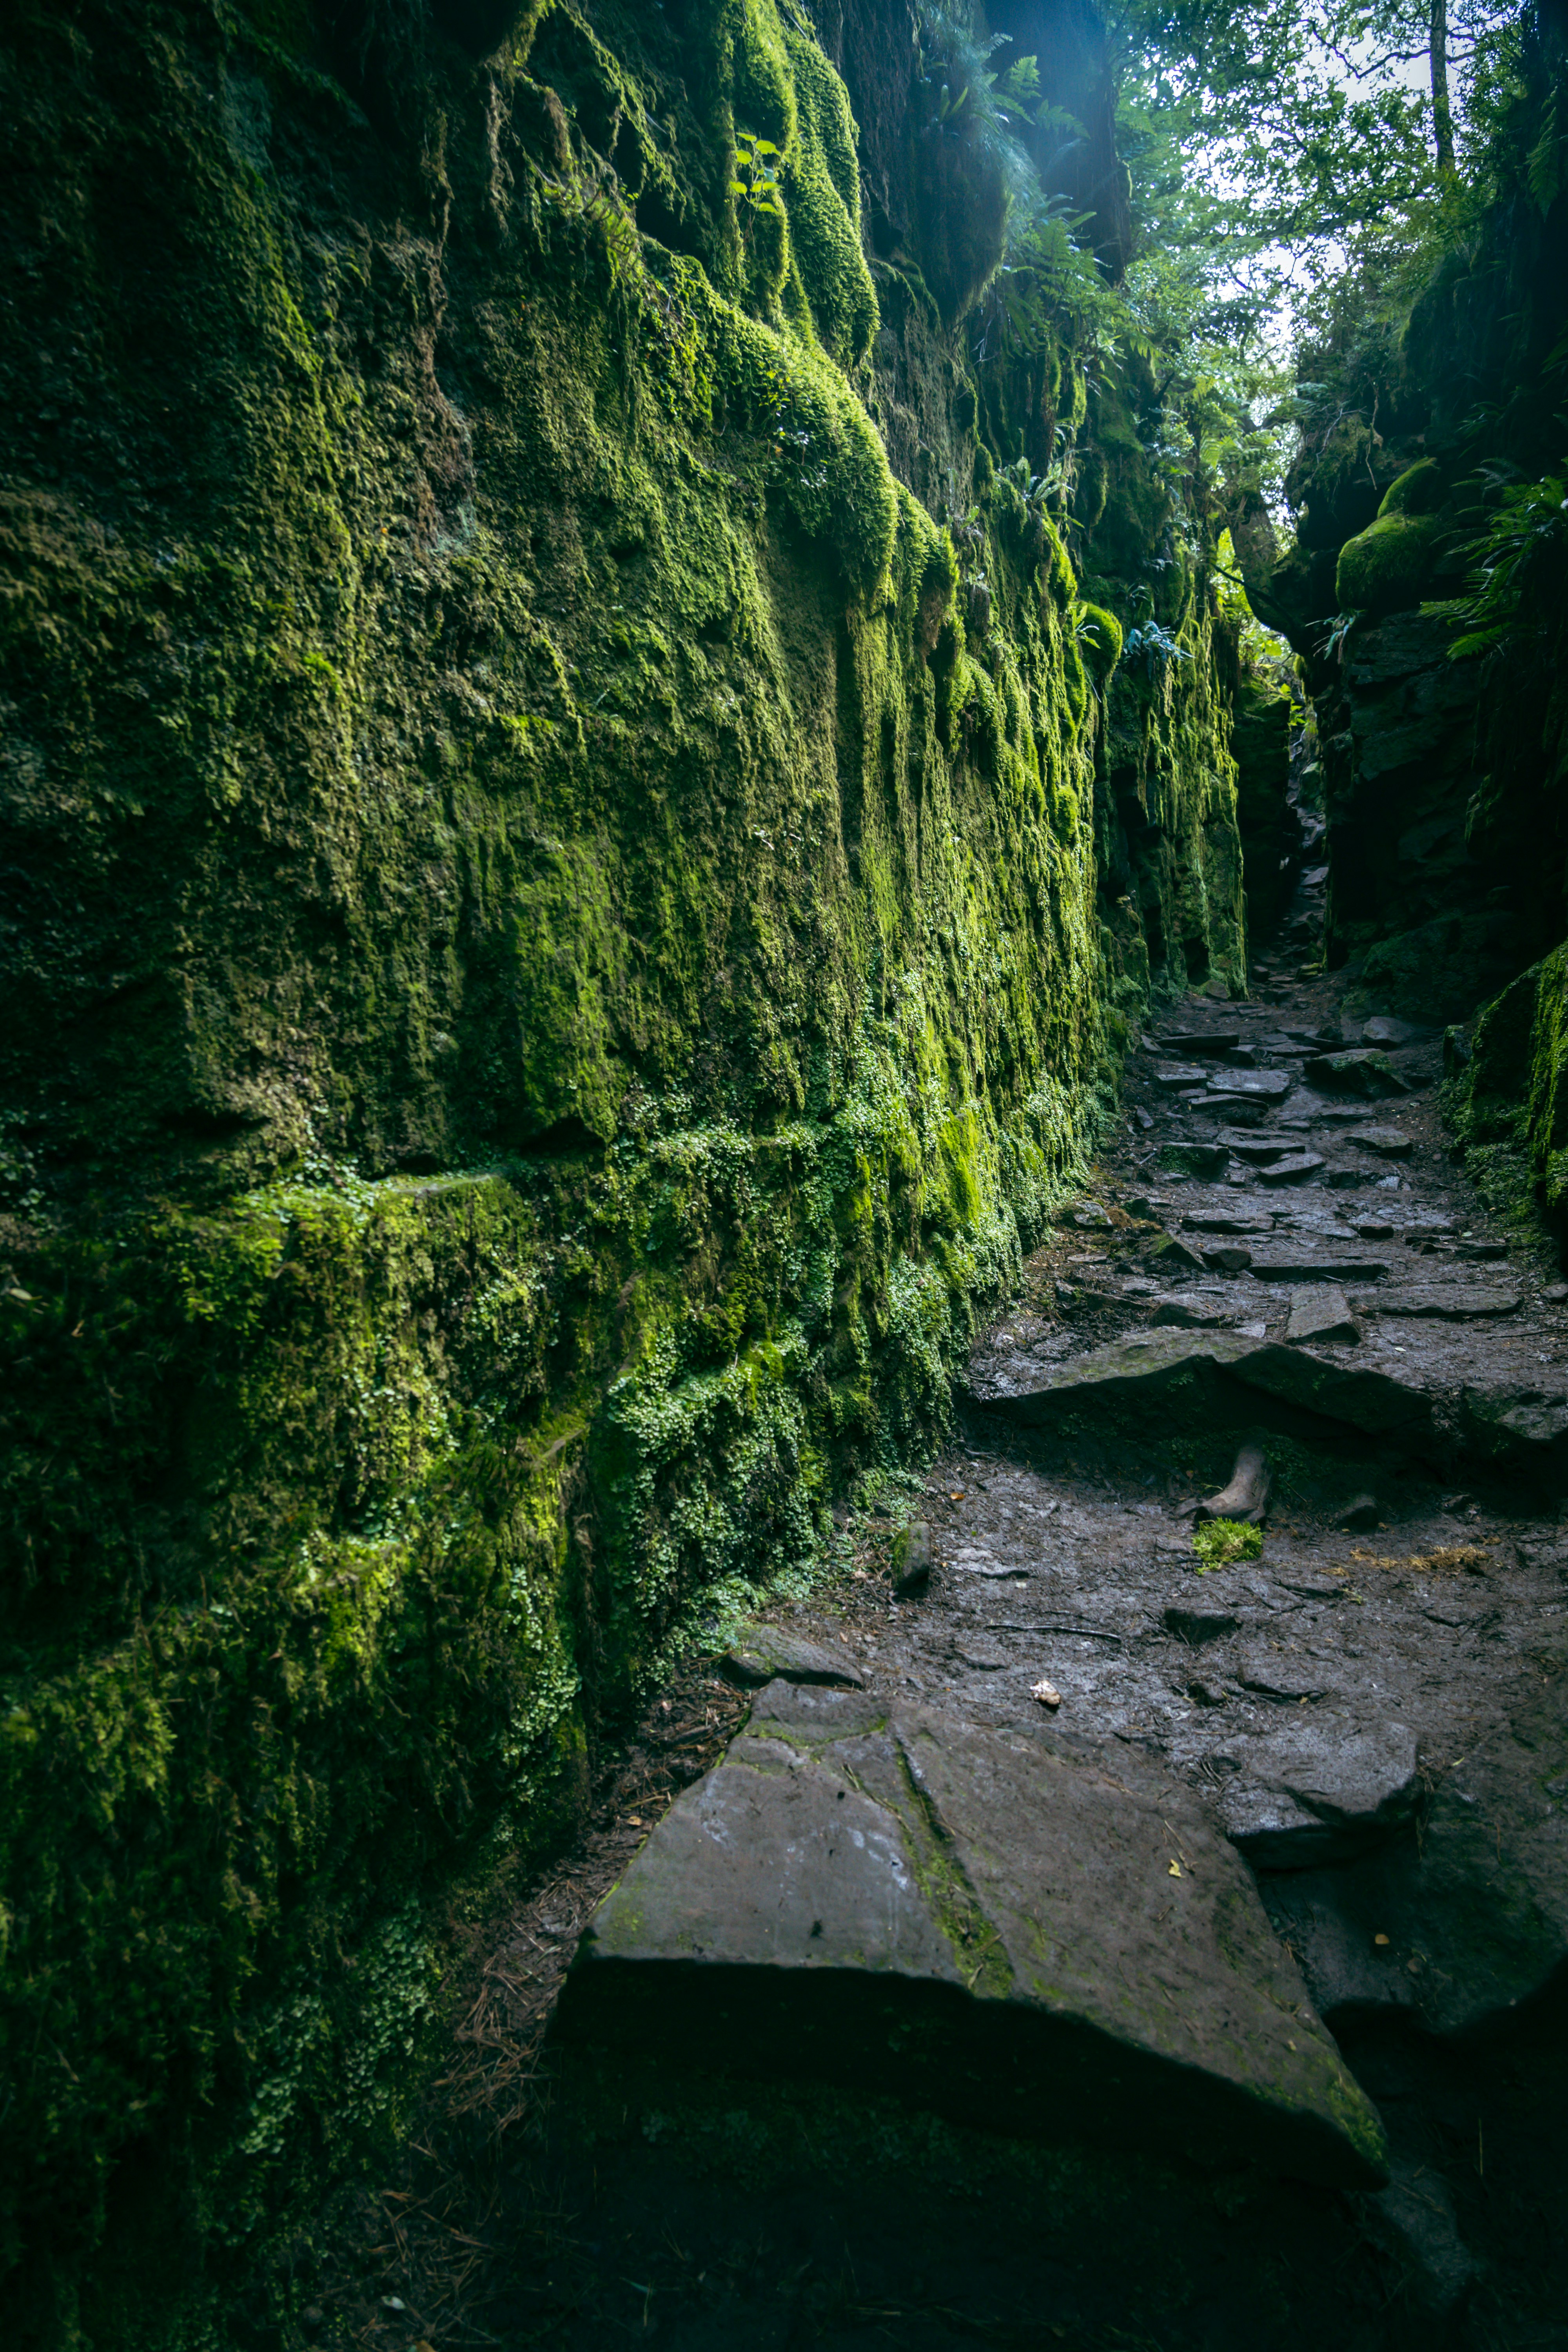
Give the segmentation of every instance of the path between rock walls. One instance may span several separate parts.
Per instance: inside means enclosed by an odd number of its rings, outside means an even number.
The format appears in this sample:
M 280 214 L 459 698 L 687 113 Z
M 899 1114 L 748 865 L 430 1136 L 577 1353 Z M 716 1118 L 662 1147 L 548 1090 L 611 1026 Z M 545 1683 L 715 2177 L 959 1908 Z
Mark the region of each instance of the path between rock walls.
M 973 1349 L 968 1408 L 920 1497 L 874 1524 L 848 1584 L 752 1628 L 719 1682 L 697 1675 L 651 1714 L 645 1759 L 679 1731 L 702 1775 L 674 1799 L 625 1782 L 591 1855 L 515 1920 L 489 1973 L 491 2040 L 523 2047 L 570 1966 L 546 2050 L 553 2119 L 491 2178 L 486 2213 L 441 2211 L 491 2263 L 484 2318 L 405 2263 L 396 2303 L 362 2302 L 356 2341 L 591 2343 L 621 2332 L 675 2345 L 1308 2344 L 1331 2326 L 1351 2345 L 1568 2346 L 1563 1990 L 1568 1966 L 1568 1294 L 1537 1246 L 1501 1231 L 1446 1156 L 1436 1098 L 1440 1041 L 1396 1024 L 1344 1024 L 1331 983 L 1271 986 L 1241 1008 L 1196 1000 L 1144 1039 L 1128 1071 L 1126 1138 L 1027 1268 L 1026 1288 Z M 1193 1506 L 1224 1486 L 1249 1444 L 1268 1461 L 1260 1555 L 1199 1573 Z

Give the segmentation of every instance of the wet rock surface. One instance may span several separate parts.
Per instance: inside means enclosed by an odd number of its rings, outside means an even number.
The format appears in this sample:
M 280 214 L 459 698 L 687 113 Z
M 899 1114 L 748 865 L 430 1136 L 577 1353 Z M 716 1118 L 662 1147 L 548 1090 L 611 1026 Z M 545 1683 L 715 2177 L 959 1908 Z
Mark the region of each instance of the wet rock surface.
M 1276 2015 L 1320 2020 L 1388 2135 L 1389 2184 L 1342 2206 L 1356 2248 L 1375 2250 L 1391 2313 L 1366 2343 L 1424 2342 L 1471 2309 L 1539 2308 L 1534 2267 L 1568 2252 L 1526 2223 L 1530 2197 L 1555 2198 L 1568 2175 L 1561 2095 L 1568 2063 L 1568 1292 L 1527 1240 L 1495 1226 L 1447 1156 L 1434 1097 L 1440 1058 L 1435 1037 L 1405 1022 L 1345 1023 L 1324 988 L 1207 1023 L 1203 1005 L 1148 1042 L 1130 1073 L 1126 1143 L 1027 1266 L 1025 1289 L 973 1349 L 968 1404 L 952 1444 L 833 1604 L 779 1611 L 780 1629 L 855 1664 L 863 1691 L 769 1685 L 723 1766 L 674 1809 L 608 1906 L 578 1967 L 585 2025 L 595 1977 L 701 1975 L 679 1952 L 689 1871 L 716 1917 L 741 1888 L 701 1822 L 725 1787 L 765 1785 L 748 1895 L 727 1918 L 724 1973 L 767 1980 L 754 2041 L 824 2080 L 970 2123 L 1026 2076 L 1038 2086 L 1024 2137 L 1091 2144 L 1120 2049 L 1155 2067 L 1173 2061 L 1137 2039 L 1167 1990 L 1183 2012 L 1194 2108 L 1239 2095 L 1204 2024 L 1236 1968 Z M 954 2024 L 886 2071 L 865 1988 L 1017 2022 L 1014 1937 L 1052 1913 L 1049 1877 L 1059 1847 L 1081 1855 L 1085 1876 L 1059 1918 L 1078 1972 L 1050 2015 L 1090 2038 L 1064 2098 L 1007 2045 Z M 1148 1802 L 1212 1872 L 1222 1852 L 1257 1906 L 1239 1945 L 1163 1948 L 1144 1902 L 1159 1856 L 1131 1826 Z M 846 1806 L 862 1806 L 908 1880 L 909 1916 L 855 1898 L 833 1926 L 810 1856 Z M 574 2048 L 647 2059 L 665 1997 L 608 1992 Z M 1194 1529 L 1228 1492 L 1239 1520 L 1261 1516 L 1261 1554 L 1204 1569 Z M 948 1857 L 975 1942 L 955 1942 L 916 1864 L 917 1849 Z M 1309 2175 L 1313 2164 L 1268 2140 L 1268 2089 L 1250 2109 L 1254 2161 Z M 1498 2203 L 1489 2132 L 1516 2142 L 1512 2203 Z M 1286 1079 L 1238 1110 L 1220 1075 Z M 946 1759 L 941 1793 L 910 1762 L 923 1739 Z M 1397 1129 L 1368 1119 L 1369 1094 L 1399 1096 Z M 898 1583 L 910 1530 L 925 1570 L 918 1589 Z M 986 1785 L 986 1834 L 954 1822 Z M 797 1927 L 804 1959 L 767 1942 Z M 1081 1792 L 1054 1813 L 1044 1788 Z
M 888 2091 L 1014 2136 L 1056 2135 L 1066 2114 L 1088 2137 L 1203 2160 L 1246 2161 L 1336 2186 L 1374 2187 L 1386 2177 L 1382 2127 L 1314 2014 L 1297 1970 L 1273 1934 L 1243 1863 L 1187 1787 L 1132 1758 L 1110 1758 L 1016 1725 L 982 1729 L 952 1714 L 782 1688 L 763 1697 L 721 1766 L 679 1800 L 595 1918 L 563 1994 L 560 2029 L 597 2043 L 644 2049 L 718 2012 L 740 2065 Z

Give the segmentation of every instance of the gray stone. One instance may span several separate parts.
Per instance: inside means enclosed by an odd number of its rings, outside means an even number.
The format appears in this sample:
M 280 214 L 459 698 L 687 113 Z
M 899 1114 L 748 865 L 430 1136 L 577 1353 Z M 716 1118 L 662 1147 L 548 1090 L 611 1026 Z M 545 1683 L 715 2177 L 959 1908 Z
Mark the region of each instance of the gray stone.
M 1223 1212 L 1201 1211 L 1184 1213 L 1181 1222 L 1185 1229 L 1210 1234 L 1267 1235 L 1272 1232 L 1272 1220 L 1268 1215 L 1227 1210 Z
M 1354 1342 L 1360 1333 L 1343 1292 L 1329 1285 L 1309 1286 L 1292 1298 L 1286 1338 L 1292 1343 Z
M 1203 1272 L 1205 1268 L 1201 1254 L 1178 1237 L 1164 1234 L 1146 1254 L 1142 1263 L 1156 1276 L 1168 1276 L 1183 1272 Z
M 1105 1208 L 1099 1202 L 1086 1201 L 1077 1204 L 1068 1212 L 1068 1223 L 1079 1229 L 1100 1229 L 1112 1227 L 1113 1221 Z
M 1430 1039 L 1437 1034 L 1433 1029 L 1391 1016 L 1374 1016 L 1363 1024 L 1360 1042 L 1368 1046 L 1396 1047 Z
M 1290 1156 L 1297 1151 L 1298 1146 L 1294 1139 L 1257 1136 L 1238 1133 L 1226 1135 L 1223 1139 L 1234 1156 L 1252 1165 L 1258 1166 Z
M 1384 1053 L 1373 1048 L 1363 1047 L 1310 1056 L 1303 1068 L 1309 1084 L 1331 1093 L 1355 1094 L 1365 1098 L 1394 1096 L 1410 1090 Z
M 726 1653 L 724 1664 L 731 1678 L 750 1686 L 764 1685 L 776 1677 L 790 1682 L 862 1689 L 865 1678 L 849 1658 L 769 1625 L 754 1625 Z
M 1184 1141 L 1163 1145 L 1158 1155 L 1160 1167 L 1170 1173 L 1182 1173 L 1211 1181 L 1224 1176 L 1229 1162 L 1229 1152 L 1224 1145 Z
M 1228 1325 L 1235 1318 L 1224 1305 L 1189 1293 L 1169 1295 L 1160 1299 L 1153 1318 L 1156 1325 L 1191 1328 L 1218 1328 Z
M 1251 1266 L 1252 1254 L 1247 1246 L 1233 1243 L 1225 1244 L 1206 1246 L 1202 1253 L 1205 1265 L 1212 1270 L 1233 1274 L 1245 1272 Z
M 1454 1253 L 1457 1258 L 1471 1262 L 1495 1262 L 1506 1259 L 1508 1253 L 1508 1244 L 1505 1241 L 1472 1240 L 1457 1242 Z
M 1385 1317 L 1435 1318 L 1458 1321 L 1492 1318 L 1514 1313 L 1521 1304 L 1521 1294 L 1495 1286 L 1458 1284 L 1393 1288 L 1382 1291 L 1367 1303 Z
M 1224 1097 L 1241 1097 L 1270 1102 L 1283 1101 L 1295 1081 L 1287 1072 L 1220 1069 L 1207 1073 L 1206 1083 L 1210 1094 Z
M 1384 1159 L 1408 1158 L 1414 1150 L 1413 1139 L 1404 1131 L 1392 1127 L 1370 1127 L 1351 1131 L 1343 1139 L 1348 1144 L 1369 1150 Z
M 1293 1153 L 1260 1167 L 1256 1171 L 1259 1181 L 1268 1186 L 1280 1186 L 1304 1183 L 1310 1181 L 1325 1164 L 1321 1156 L 1305 1152 Z
M 895 1536 L 891 1557 L 895 1597 L 901 1600 L 915 1597 L 924 1591 L 929 1583 L 933 1559 L 929 1528 L 923 1520 L 913 1519 Z
M 1504 2025 L 1568 1975 L 1568 1804 L 1557 1785 L 1568 1773 L 1568 1718 L 1559 1689 L 1539 1687 L 1517 1705 L 1511 1719 L 1448 1767 L 1424 1817 L 1420 1843 L 1342 1869 L 1269 1881 L 1269 1912 L 1297 1954 L 1321 2006 L 1414 2011 L 1430 2033 L 1468 2039 Z
M 1367 1531 L 1376 1528 L 1380 1518 L 1380 1508 L 1375 1496 L 1369 1492 L 1363 1492 L 1352 1497 L 1337 1516 L 1339 1525 L 1352 1531 Z
M 1468 2032 L 1517 2009 L 1568 1969 L 1568 1802 L 1552 1789 L 1568 1771 L 1568 1713 L 1560 1689 L 1538 1688 L 1516 1708 L 1511 1722 L 1481 1741 L 1443 1780 L 1432 1802 L 1423 1832 L 1417 1936 L 1424 1959 L 1419 2002 L 1430 2030 L 1447 2034 Z
M 1246 1867 L 1182 1784 L 1119 1756 L 1114 1767 L 1042 1730 L 977 1730 L 923 1709 L 882 1713 L 869 1700 L 773 1687 L 718 1767 L 678 1799 L 595 1915 L 574 1958 L 555 2031 L 605 2049 L 679 2051 L 754 2074 L 816 2078 L 906 2099 L 1008 2135 L 1085 2137 L 1231 2165 L 1246 2161 L 1329 2185 L 1379 2186 L 1387 2172 L 1379 2120 L 1312 2011 L 1292 1961 L 1272 1935 Z
M 1164 1064 L 1158 1066 L 1154 1073 L 1155 1083 L 1163 1089 L 1174 1091 L 1189 1087 L 1207 1085 L 1209 1074 L 1200 1067 L 1189 1065 Z
M 1048 1427 L 1092 1407 L 1145 1431 L 1152 1413 L 1190 1426 L 1212 1427 L 1217 1414 L 1255 1411 L 1249 1400 L 1260 1393 L 1292 1410 L 1307 1412 L 1378 1435 L 1397 1433 L 1405 1442 L 1422 1444 L 1431 1434 L 1431 1398 L 1407 1379 L 1230 1330 L 1198 1334 L 1172 1329 L 1147 1331 L 1042 1370 L 1037 1386 L 989 1401 L 994 1412 L 1026 1425 Z
M 1254 1278 L 1259 1282 L 1286 1284 L 1366 1282 L 1376 1279 L 1387 1270 L 1383 1261 L 1371 1259 L 1319 1258 L 1307 1255 L 1255 1255 L 1251 1271 Z
M 1193 1111 L 1223 1116 L 1228 1124 L 1227 1129 L 1234 1127 L 1252 1128 L 1261 1125 L 1271 1108 L 1267 1098 L 1255 1099 L 1226 1094 L 1206 1092 L 1182 1097 L 1187 1108 Z
M 1340 1863 L 1385 1842 L 1412 1821 L 1421 1794 L 1416 1738 L 1403 1723 L 1385 1723 L 1351 1730 L 1342 1722 L 1318 1719 L 1294 1724 L 1278 1732 L 1237 1739 L 1212 1752 L 1212 1761 L 1237 1767 L 1221 1795 L 1220 1814 L 1228 1834 L 1256 1868 L 1272 1870 L 1311 1868 Z

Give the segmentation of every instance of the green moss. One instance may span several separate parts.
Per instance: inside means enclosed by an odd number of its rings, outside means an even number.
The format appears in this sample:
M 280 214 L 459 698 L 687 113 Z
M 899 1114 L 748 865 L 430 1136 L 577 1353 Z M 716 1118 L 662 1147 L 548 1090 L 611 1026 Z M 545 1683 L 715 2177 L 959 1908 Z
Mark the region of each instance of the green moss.
M 1108 681 L 1121 659 L 1125 638 L 1121 624 L 1113 614 L 1095 603 L 1082 602 L 1079 608 L 1078 641 L 1089 668 L 1101 686 Z
M 1262 1529 L 1254 1525 L 1217 1517 L 1196 1528 L 1192 1541 L 1200 1574 L 1260 1557 L 1263 1546 Z
M 216 2294 L 334 2177 L 385 2143 L 417 2091 L 452 1912 L 570 1834 L 592 1746 L 613 1736 L 672 1642 L 815 1557 L 831 1496 L 931 1447 L 979 1311 L 1003 1292 L 1112 1110 L 1116 1055 L 1106 1000 L 1140 990 L 1137 929 L 1102 919 L 1094 845 L 1104 775 L 1125 760 L 1164 844 L 1152 901 L 1220 967 L 1237 943 L 1233 797 L 1201 618 L 1178 619 L 1187 660 L 1088 691 L 1075 571 L 1056 528 L 954 551 L 963 503 L 896 481 L 858 368 L 878 320 L 859 247 L 854 124 L 832 68 L 764 0 L 698 12 L 704 89 L 683 93 L 625 23 L 613 56 L 566 8 L 543 17 L 525 79 L 497 67 L 486 118 L 444 48 L 378 127 L 203 15 L 90 1 L 69 46 L 30 17 L 13 126 L 19 220 L 64 224 L 27 254 L 5 371 L 6 610 L 0 647 L 17 818 L 45 917 L 6 941 L 4 1325 L 13 1381 L 0 1499 L 20 1573 L 0 1616 L 7 2250 L 24 2334 L 132 2343 L 163 2274 Z M 113 483 L 37 463 L 23 357 L 82 320 L 79 398 Z M 975 426 L 967 362 L 897 279 L 920 416 L 960 478 Z M 984 278 L 1006 201 L 984 152 L 956 140 L 953 226 L 943 299 Z M 724 183 L 736 124 L 782 146 L 788 226 L 742 218 Z M 984 568 L 993 622 L 972 659 L 952 607 Z M 1146 521 L 1137 436 L 1122 414 L 1123 528 Z M 615 194 L 631 142 L 655 241 Z M 354 234 L 321 236 L 319 169 Z M 122 212 L 148 240 L 130 275 L 115 240 Z M 231 104 L 237 58 L 267 96 Z
M 816 331 L 825 349 L 844 366 L 855 365 L 864 357 L 879 321 L 874 287 L 861 251 L 858 166 L 855 127 L 844 88 L 814 43 L 796 31 L 787 37 L 798 97 L 799 133 L 786 163 L 789 227 Z
M 1444 471 L 1436 460 L 1428 458 L 1419 461 L 1397 477 L 1384 496 L 1379 508 L 1379 518 L 1394 514 L 1427 515 L 1436 511 L 1444 503 L 1446 492 Z
M 1394 510 L 1385 513 L 1340 550 L 1334 587 L 1340 609 L 1382 614 L 1417 605 L 1426 590 L 1441 540 L 1441 526 L 1428 516 Z
M 1478 1014 L 1468 1063 L 1448 1083 L 1447 1107 L 1470 1173 L 1497 1213 L 1527 1221 L 1542 1210 L 1560 1234 L 1568 1219 L 1568 950 L 1565 946 L 1527 971 Z

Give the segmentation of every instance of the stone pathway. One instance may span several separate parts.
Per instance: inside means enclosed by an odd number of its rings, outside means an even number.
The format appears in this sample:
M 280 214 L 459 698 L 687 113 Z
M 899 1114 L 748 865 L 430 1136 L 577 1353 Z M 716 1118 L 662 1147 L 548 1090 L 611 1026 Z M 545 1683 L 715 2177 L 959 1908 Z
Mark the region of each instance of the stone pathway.
M 975 1348 L 963 1425 L 888 1555 L 901 1599 L 871 1576 L 851 1606 L 799 1610 L 756 1632 L 731 1670 L 763 1694 L 722 1766 L 675 1804 L 589 1930 L 562 2009 L 563 2037 L 631 2053 L 731 2015 L 742 2073 L 810 2074 L 1023 2135 L 1070 2133 L 1348 2186 L 1389 2180 L 1375 2200 L 1410 2293 L 1447 2314 L 1466 2304 L 1477 2270 L 1454 2219 L 1432 2055 L 1477 2037 L 1561 2035 L 1554 2005 L 1568 1971 L 1568 1293 L 1533 1250 L 1490 1221 L 1447 1155 L 1436 1105 L 1440 1042 L 1394 1022 L 1342 1025 L 1321 982 L 1239 1008 L 1196 1002 L 1143 1040 L 1130 1070 L 1125 1139 L 1028 1268 L 1026 1290 Z M 1246 1444 L 1262 1448 L 1271 1486 L 1258 1556 L 1200 1572 L 1193 1507 L 1225 1486 Z

